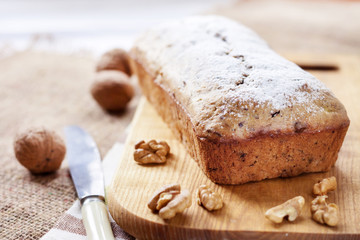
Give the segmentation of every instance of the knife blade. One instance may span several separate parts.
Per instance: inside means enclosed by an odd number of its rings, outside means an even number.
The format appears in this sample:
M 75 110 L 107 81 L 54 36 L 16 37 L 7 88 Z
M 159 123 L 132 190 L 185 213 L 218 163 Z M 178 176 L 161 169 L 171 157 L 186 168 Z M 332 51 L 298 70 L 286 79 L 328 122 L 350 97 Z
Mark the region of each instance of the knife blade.
M 71 176 L 75 186 L 78 197 L 81 203 L 81 209 L 83 220 L 87 235 L 89 239 L 114 239 L 108 216 L 108 212 L 105 204 L 104 179 L 101 162 L 101 158 L 95 142 L 90 135 L 81 128 L 77 126 L 67 126 L 65 129 L 66 144 L 67 150 L 67 158 Z

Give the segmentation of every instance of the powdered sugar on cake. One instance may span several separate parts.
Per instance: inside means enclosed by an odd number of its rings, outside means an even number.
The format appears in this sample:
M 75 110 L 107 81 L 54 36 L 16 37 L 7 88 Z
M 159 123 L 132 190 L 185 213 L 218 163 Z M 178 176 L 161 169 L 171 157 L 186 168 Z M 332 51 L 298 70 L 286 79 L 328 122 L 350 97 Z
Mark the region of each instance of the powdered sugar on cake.
M 178 98 L 184 104 L 189 112 L 201 115 L 201 118 L 213 118 L 212 114 L 236 117 L 240 118 L 245 114 L 250 114 L 233 108 L 253 109 L 257 106 L 267 106 L 272 115 L 284 109 L 304 103 L 304 111 L 310 113 L 318 110 L 318 106 L 310 103 L 315 100 L 321 100 L 324 91 L 329 92 L 325 85 L 310 74 L 304 71 L 295 64 L 283 58 L 270 49 L 264 41 L 257 36 L 254 32 L 240 24 L 219 16 L 203 16 L 188 18 L 184 20 L 164 24 L 150 30 L 138 39 L 135 45 L 137 50 L 144 58 L 149 60 L 147 64 L 152 72 L 159 75 L 157 81 L 161 84 L 178 90 Z M 229 106 L 233 105 L 233 107 L 222 108 L 223 105 Z M 169 82 L 163 79 L 172 79 Z

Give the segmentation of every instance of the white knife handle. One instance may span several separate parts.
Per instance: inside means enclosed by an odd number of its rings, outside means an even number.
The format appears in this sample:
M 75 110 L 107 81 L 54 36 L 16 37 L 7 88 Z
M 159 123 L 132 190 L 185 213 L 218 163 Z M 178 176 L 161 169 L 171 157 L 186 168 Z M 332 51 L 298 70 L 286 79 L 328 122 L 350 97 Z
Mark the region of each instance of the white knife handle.
M 108 216 L 108 212 L 105 203 L 101 197 L 95 196 L 90 196 L 83 199 L 81 212 L 82 212 L 83 221 L 86 231 L 88 239 L 93 240 L 110 240 L 114 239 L 113 233 L 110 224 Z

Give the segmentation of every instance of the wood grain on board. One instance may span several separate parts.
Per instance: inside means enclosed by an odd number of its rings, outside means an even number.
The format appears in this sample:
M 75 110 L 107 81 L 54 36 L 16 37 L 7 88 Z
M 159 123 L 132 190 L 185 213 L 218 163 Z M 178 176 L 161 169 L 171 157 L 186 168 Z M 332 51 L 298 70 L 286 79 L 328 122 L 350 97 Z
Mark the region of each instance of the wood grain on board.
M 170 130 L 147 101 L 142 98 L 133 122 L 132 130 L 127 140 L 124 153 L 119 161 L 115 176 L 107 194 L 110 213 L 117 223 L 126 231 L 140 239 L 187 239 L 191 238 L 202 239 L 230 239 L 234 238 L 255 239 L 287 239 L 295 237 L 299 239 L 358 239 L 360 235 L 360 207 L 358 201 L 360 197 L 360 170 L 359 129 L 360 105 L 356 103 L 360 93 L 360 57 L 353 56 L 295 54 L 284 54 L 284 56 L 307 68 L 330 88 L 346 107 L 351 123 L 337 162 L 330 172 L 307 174 L 291 178 L 280 178 L 234 186 L 215 185 L 203 173 L 181 144 L 175 139 Z M 193 204 L 181 214 L 170 220 L 163 220 L 149 210 L 146 205 L 153 192 L 164 185 L 176 182 L 180 183 L 183 189 L 189 189 L 192 194 Z M 311 191 L 315 182 L 329 176 L 336 176 L 338 183 L 338 189 L 334 192 L 329 193 L 329 201 L 338 204 L 340 211 L 340 224 L 336 227 L 328 227 L 318 224 L 311 219 L 310 204 L 313 198 Z M 166 140 L 171 147 L 171 155 L 166 164 L 153 166 L 143 166 L 136 164 L 133 158 L 134 144 L 143 139 L 147 140 L 151 139 Z M 286 221 L 282 224 L 273 224 L 264 217 L 265 211 L 270 208 L 298 195 L 304 196 L 306 203 L 303 213 L 295 222 L 291 223 Z M 195 190 L 202 184 L 208 184 L 222 195 L 225 203 L 224 208 L 210 213 L 198 205 L 195 201 Z

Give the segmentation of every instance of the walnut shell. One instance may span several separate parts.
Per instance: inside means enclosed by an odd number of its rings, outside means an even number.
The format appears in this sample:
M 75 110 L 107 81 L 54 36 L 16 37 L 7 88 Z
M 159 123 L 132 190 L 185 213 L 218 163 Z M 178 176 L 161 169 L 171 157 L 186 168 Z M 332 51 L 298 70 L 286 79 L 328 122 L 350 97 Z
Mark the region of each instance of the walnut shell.
M 96 71 L 111 70 L 117 70 L 125 73 L 130 76 L 131 75 L 131 71 L 129 63 L 129 58 L 128 54 L 125 50 L 119 49 L 113 49 L 103 54 L 99 61 L 98 62 L 96 67 Z
M 125 109 L 127 105 L 130 101 L 134 95 L 134 89 L 129 82 L 128 76 L 121 72 L 117 71 L 102 71 L 96 74 L 95 80 L 91 88 L 91 93 L 93 97 L 102 108 L 109 111 L 117 111 Z
M 54 132 L 46 129 L 41 128 L 39 129 L 35 129 L 29 130 L 21 134 L 16 136 L 14 143 L 14 147 L 15 155 L 19 162 L 31 172 L 35 174 L 53 172 L 60 168 L 60 166 L 64 158 L 66 152 L 66 148 L 64 142 L 61 137 Z

